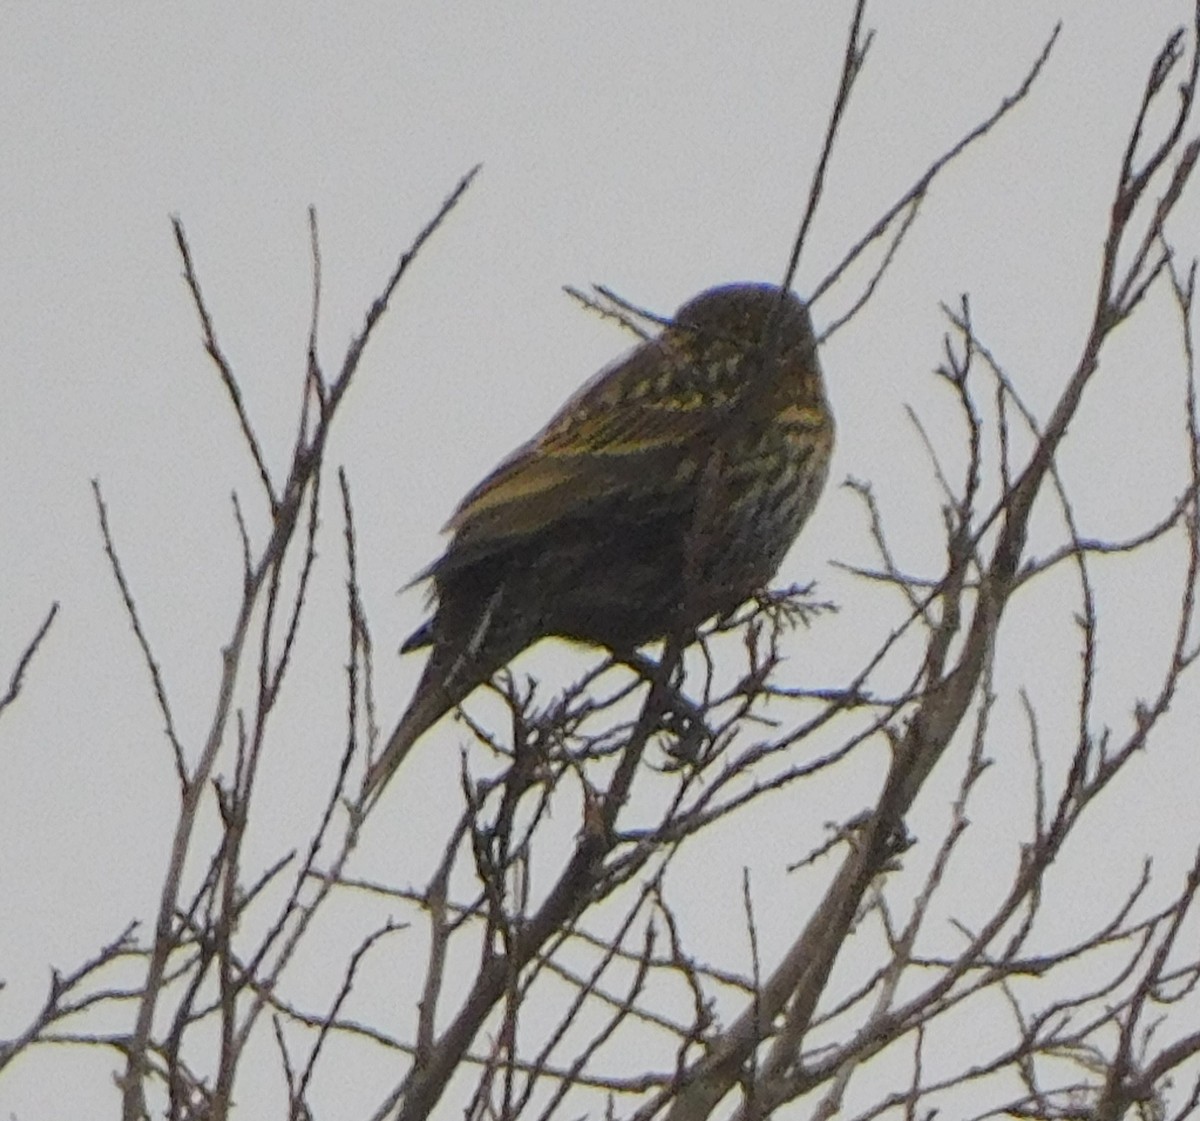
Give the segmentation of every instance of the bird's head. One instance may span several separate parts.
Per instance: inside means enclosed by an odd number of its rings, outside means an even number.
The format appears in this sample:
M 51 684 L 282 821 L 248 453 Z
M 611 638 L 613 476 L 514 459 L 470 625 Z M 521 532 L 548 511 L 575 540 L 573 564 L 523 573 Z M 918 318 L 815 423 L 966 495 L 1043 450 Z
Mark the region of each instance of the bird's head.
M 739 398 L 746 381 L 762 381 L 783 390 L 787 396 L 821 394 L 821 375 L 814 332 L 808 306 L 792 292 L 767 283 L 737 283 L 710 288 L 682 304 L 661 337 L 666 347 L 684 354 L 711 377 L 727 382 L 724 391 L 714 386 L 720 396 L 730 393 Z

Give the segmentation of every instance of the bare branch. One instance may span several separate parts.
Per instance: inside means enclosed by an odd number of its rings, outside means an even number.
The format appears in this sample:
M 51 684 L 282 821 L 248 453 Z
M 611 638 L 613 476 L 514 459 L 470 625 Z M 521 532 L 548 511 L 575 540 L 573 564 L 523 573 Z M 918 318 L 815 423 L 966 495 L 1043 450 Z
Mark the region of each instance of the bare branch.
M 59 611 L 59 603 L 55 601 L 35 634 L 23 651 L 10 677 L 7 690 L 0 698 L 0 713 L 15 701 L 20 692 L 25 674 L 34 656 L 49 630 Z

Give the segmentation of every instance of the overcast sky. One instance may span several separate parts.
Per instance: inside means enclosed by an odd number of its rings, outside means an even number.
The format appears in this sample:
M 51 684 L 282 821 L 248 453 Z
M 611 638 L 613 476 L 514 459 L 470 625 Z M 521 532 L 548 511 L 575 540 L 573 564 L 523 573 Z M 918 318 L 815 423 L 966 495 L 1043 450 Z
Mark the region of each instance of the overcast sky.
M 89 480 L 98 480 L 188 747 L 199 750 L 239 592 L 240 553 L 228 496 L 237 488 L 262 531 L 252 466 L 200 342 L 168 221 L 183 219 L 221 339 L 274 470 L 286 464 L 303 370 L 310 290 L 306 207 L 317 207 L 324 264 L 320 357 L 332 369 L 399 254 L 470 166 L 484 165 L 474 187 L 418 260 L 366 355 L 328 456 L 350 472 L 359 524 L 363 587 L 378 647 L 377 683 L 386 723 L 403 707 L 421 664 L 390 654 L 423 616 L 420 592 L 394 593 L 439 550 L 438 530 L 461 495 L 630 340 L 618 329 L 580 311 L 560 288 L 599 282 L 662 314 L 712 283 L 781 278 L 835 89 L 850 5 L 827 2 L 200 4 L 9 3 L 0 18 L 0 682 L 54 600 L 62 612 L 0 729 L 0 1039 L 26 1023 L 43 997 L 50 967 L 71 968 L 135 916 L 151 922 L 173 818 L 170 760 L 148 683 L 102 550 Z M 929 573 L 940 563 L 938 498 L 904 404 L 935 420 L 952 416 L 933 376 L 945 325 L 937 305 L 970 292 L 979 328 L 1044 418 L 1084 339 L 1116 169 L 1150 62 L 1168 32 L 1191 17 L 1184 0 L 882 0 L 867 15 L 876 35 L 795 286 L 802 296 L 937 154 L 1012 92 L 1061 17 L 1064 33 L 1032 97 L 940 179 L 893 271 L 866 312 L 832 340 L 822 355 L 839 433 L 829 492 L 779 581 L 811 580 L 843 605 L 839 627 L 865 629 L 861 644 L 827 633 L 791 664 L 804 682 L 832 686 L 876 635 L 874 607 L 829 561 L 871 559 L 860 507 L 838 483 L 849 475 L 874 482 L 905 565 Z M 1113 349 L 1063 462 L 1086 534 L 1131 534 L 1165 511 L 1180 488 L 1178 345 L 1162 300 Z M 341 549 L 332 490 L 316 610 L 326 610 L 336 654 L 301 661 L 294 735 L 269 761 L 281 834 L 304 827 L 325 794 L 342 705 Z M 0 1078 L 0 1116 L 45 1119 L 112 1114 L 111 1056 L 92 1055 L 70 1087 L 46 1077 L 64 1057 L 47 1052 Z M 1113 578 L 1107 607 L 1128 659 L 1110 672 L 1127 686 L 1106 718 L 1127 719 L 1129 697 L 1159 669 L 1142 623 L 1171 602 L 1162 586 Z M 1147 762 L 1142 776 L 1159 810 L 1131 843 L 1116 838 L 1104 866 L 1124 877 L 1194 803 L 1178 768 L 1196 766 L 1191 753 Z M 411 763 L 418 787 L 455 797 L 458 755 L 426 746 Z M 365 842 L 362 868 L 421 825 L 419 805 Z M 814 824 L 851 813 L 869 797 L 870 785 L 812 810 Z M 1195 196 L 1176 223 L 1181 252 L 1200 250 Z M 858 292 L 843 286 L 814 309 L 818 326 L 837 316 Z M 1046 656 L 1071 665 L 1070 625 Z M 1011 638 L 1039 645 L 1035 609 Z M 1194 692 L 1174 715 L 1180 728 L 1197 715 Z M 727 864 L 731 891 L 747 857 L 734 851 Z

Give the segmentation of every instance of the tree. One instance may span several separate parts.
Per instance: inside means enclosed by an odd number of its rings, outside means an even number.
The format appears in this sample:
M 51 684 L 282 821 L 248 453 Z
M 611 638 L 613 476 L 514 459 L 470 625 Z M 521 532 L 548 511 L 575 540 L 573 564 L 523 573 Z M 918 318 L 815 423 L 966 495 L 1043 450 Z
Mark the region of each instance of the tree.
M 947 299 L 936 424 L 913 412 L 935 489 L 888 506 L 869 483 L 853 481 L 875 556 L 842 565 L 877 621 L 865 630 L 808 587 L 770 593 L 705 631 L 697 643 L 630 666 L 596 653 L 564 688 L 513 670 L 457 724 L 460 801 L 436 806 L 437 837 L 401 833 L 401 851 L 362 858 L 390 803 L 366 812 L 357 784 L 385 720 L 374 699 L 379 664 L 358 577 L 363 542 L 348 472 L 327 470 L 328 447 L 371 339 L 408 274 L 476 177 L 468 172 L 399 260 L 334 372 L 318 356 L 322 261 L 315 214 L 310 216 L 313 292 L 302 403 L 287 471 L 273 471 L 240 377 L 224 354 L 188 236 L 176 220 L 176 241 L 203 338 L 260 479 L 255 504 L 234 498 L 243 561 L 240 602 L 225 645 L 212 720 L 198 756 L 186 750 L 102 489 L 94 498 L 110 564 L 147 667 L 173 759 L 180 807 L 152 928 L 126 928 L 80 967 L 55 976 L 41 1011 L 0 1050 L 0 1071 L 55 1041 L 116 1052 L 124 1116 L 226 1117 L 257 1082 L 275 1087 L 277 1115 L 302 1118 L 351 1109 L 375 1117 L 600 1115 L 631 1117 L 879 1116 L 1186 1117 L 1200 1101 L 1193 901 L 1200 879 L 1195 820 L 1176 823 L 1175 870 L 1147 862 L 1100 919 L 1081 900 L 1101 809 L 1137 796 L 1139 758 L 1178 749 L 1167 721 L 1198 655 L 1192 621 L 1200 553 L 1196 498 L 1200 471 L 1191 326 L 1195 268 L 1174 249 L 1173 225 L 1200 150 L 1189 130 L 1200 65 L 1200 4 L 1191 30 L 1170 35 L 1151 64 L 1116 173 L 1107 228 L 1097 231 L 1098 285 L 1073 364 L 1044 377 L 1054 390 L 1049 408 L 1032 408 L 1027 373 L 1012 369 L 976 323 L 981 299 Z M 1169 310 L 1179 343 L 1170 439 L 1173 470 L 1131 534 L 1099 538 L 1085 527 L 1070 479 L 1115 451 L 1075 438 L 1098 378 L 1120 337 Z M 328 629 L 310 626 L 325 551 L 341 535 L 345 735 L 317 823 L 295 849 L 257 831 L 270 767 L 296 733 L 277 729 L 281 705 L 305 705 L 302 660 L 335 657 Z M 826 340 L 852 323 L 902 264 L 901 249 L 936 181 L 1034 90 L 1057 42 L 1057 30 L 997 110 L 942 153 L 808 294 L 824 315 Z M 1127 583 L 1158 588 L 1173 614 L 1152 619 L 1152 686 L 1110 670 L 1107 616 Z M 858 3 L 787 281 L 794 276 L 872 41 Z M 938 567 L 913 571 L 896 548 L 897 519 L 941 522 Z M 794 672 L 798 652 L 821 638 L 857 659 L 838 680 L 814 684 Z M 3 707 L 15 700 L 55 619 L 53 608 L 18 660 Z M 722 959 L 696 949 L 715 910 L 733 949 Z M 739 894 L 711 886 L 726 847 L 745 870 Z M 604 289 L 578 298 L 607 316 L 628 320 L 629 308 Z M 1030 658 L 1052 659 L 1065 650 L 1047 690 L 1025 677 Z M 1143 454 L 1134 434 L 1118 456 Z

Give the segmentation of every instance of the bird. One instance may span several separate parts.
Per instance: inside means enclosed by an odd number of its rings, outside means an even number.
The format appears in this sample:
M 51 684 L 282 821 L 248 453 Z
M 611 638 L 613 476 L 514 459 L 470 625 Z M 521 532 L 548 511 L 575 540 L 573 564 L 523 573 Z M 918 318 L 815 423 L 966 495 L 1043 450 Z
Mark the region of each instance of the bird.
M 401 645 L 402 653 L 429 648 L 428 660 L 410 703 L 364 780 L 362 802 L 372 805 L 415 743 L 435 723 L 528 646 L 549 636 L 579 641 L 628 657 L 652 641 L 673 637 L 686 642 L 706 620 L 727 616 L 768 585 L 816 504 L 828 475 L 834 432 L 808 306 L 789 289 L 766 283 L 734 283 L 705 290 L 682 305 L 659 332 L 598 373 L 571 398 L 538 434 L 511 454 L 465 496 L 443 529 L 451 537 L 445 551 L 412 582 L 431 581 L 434 614 Z

